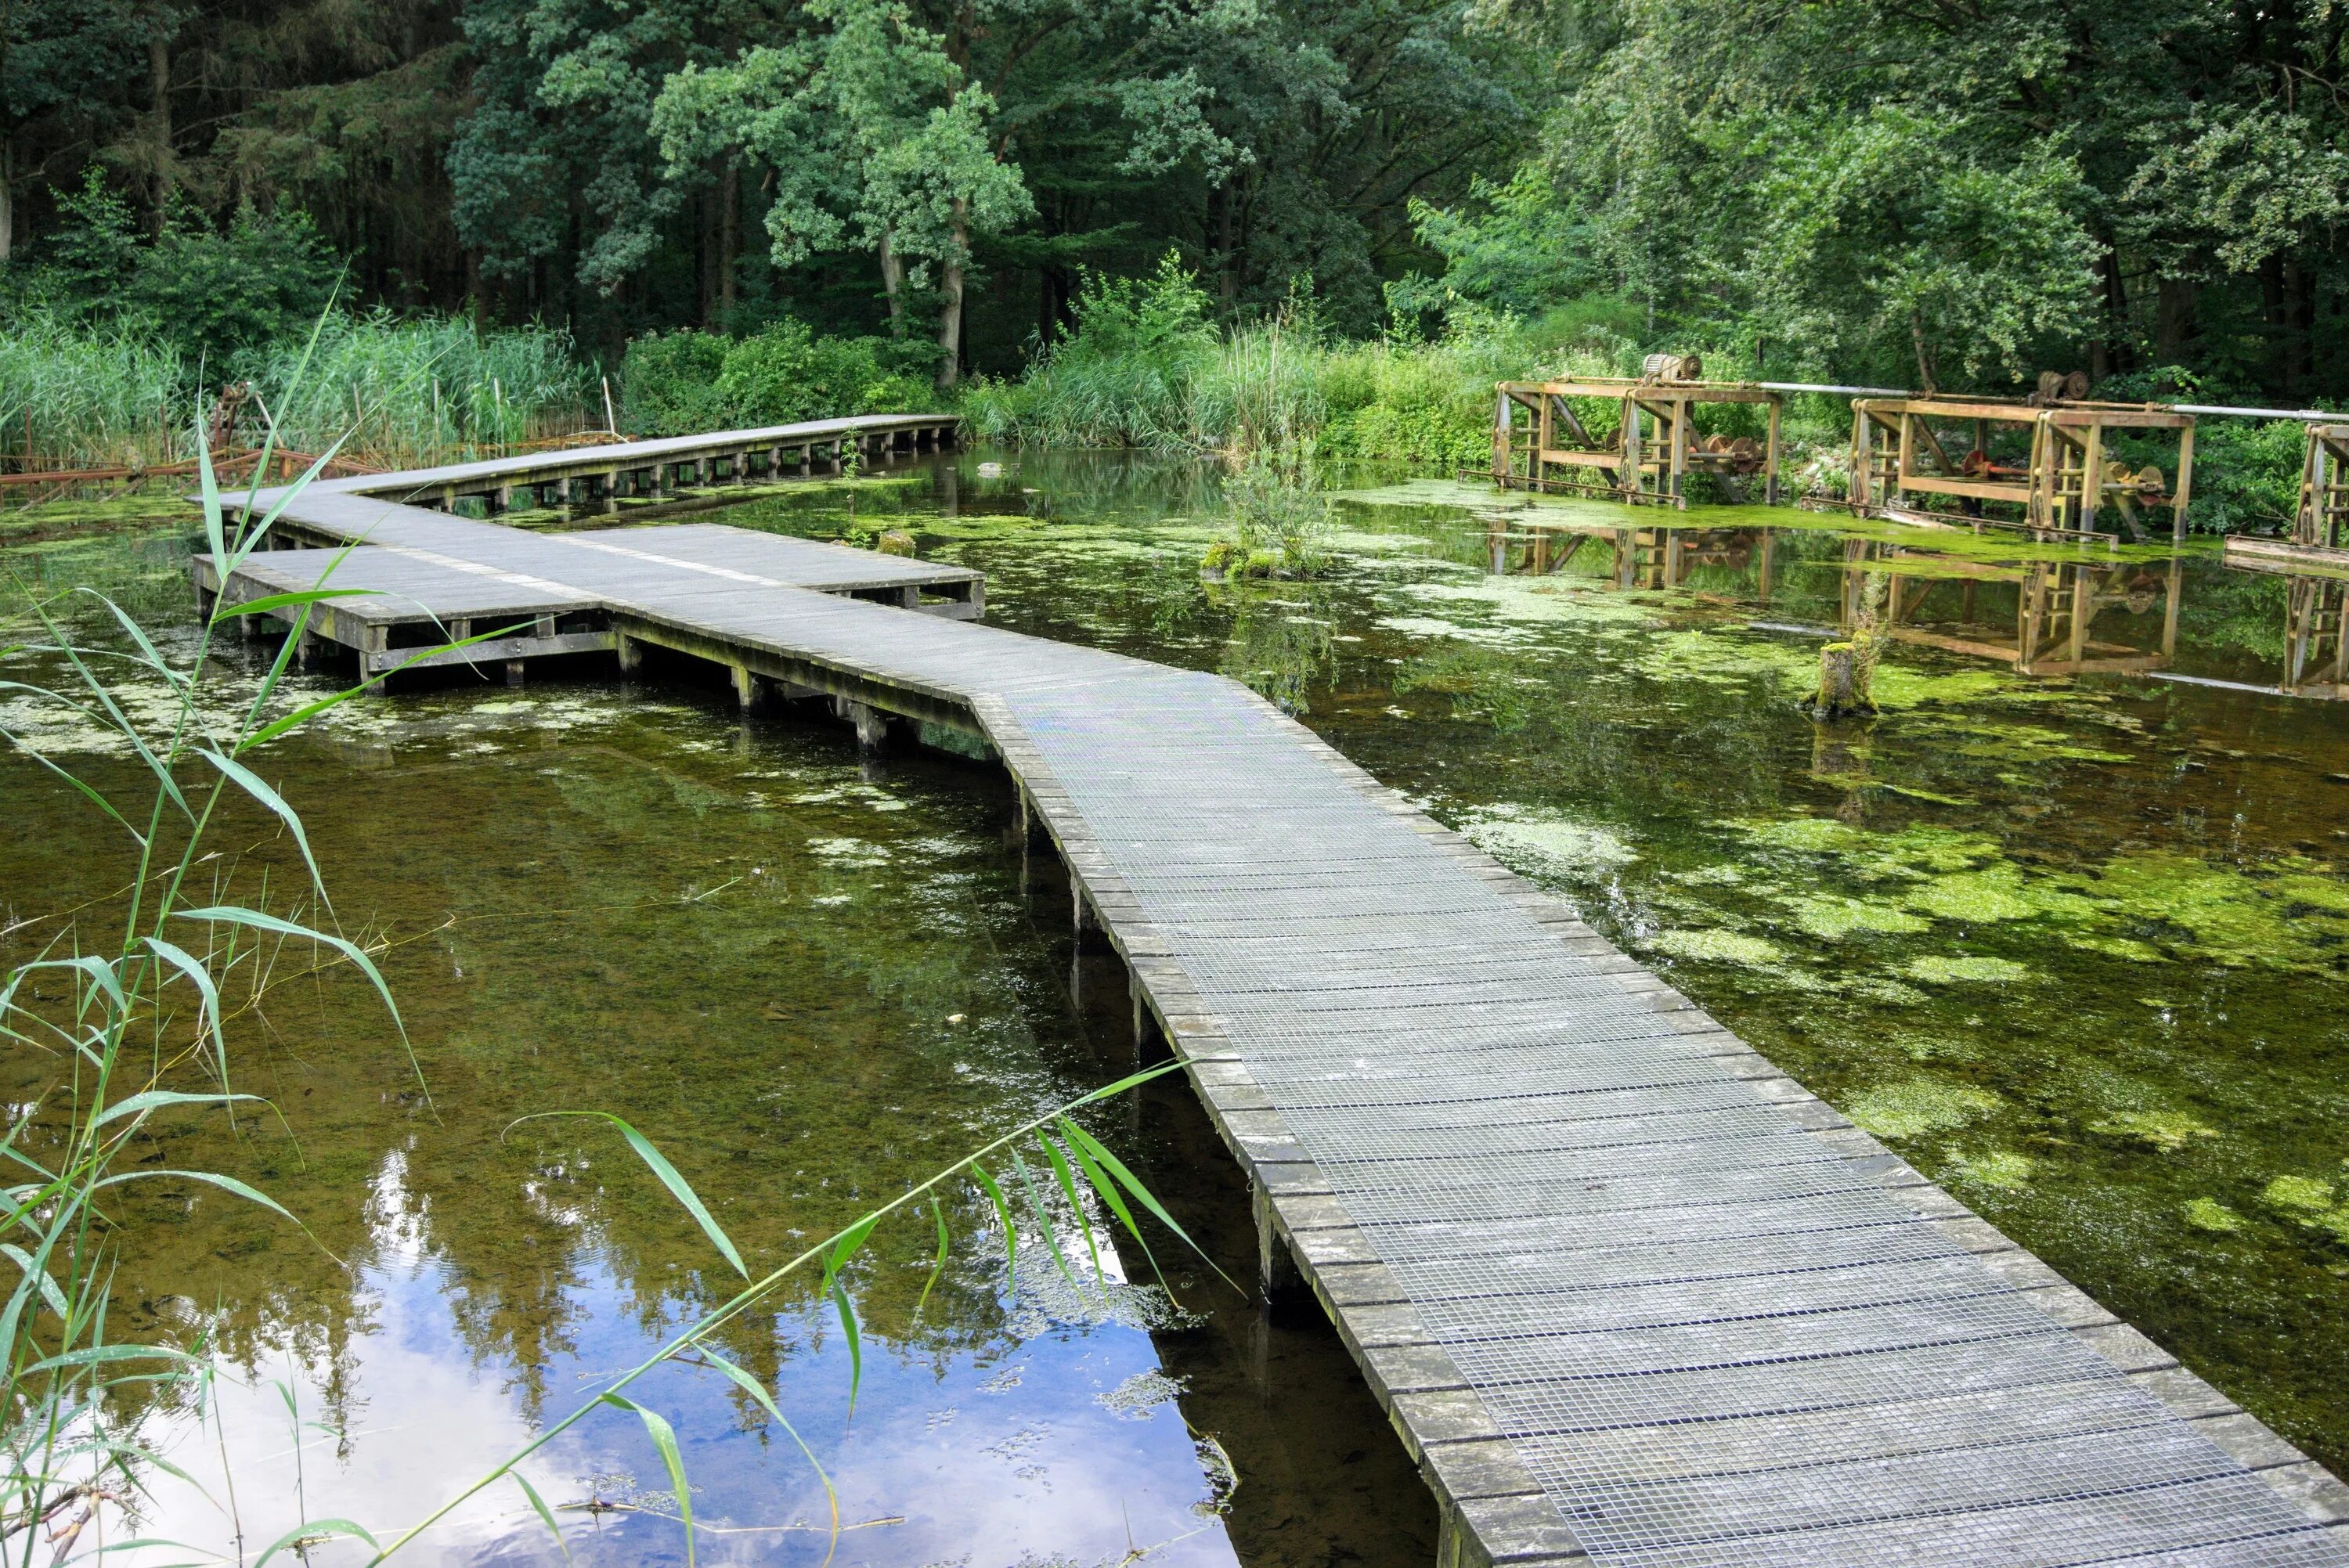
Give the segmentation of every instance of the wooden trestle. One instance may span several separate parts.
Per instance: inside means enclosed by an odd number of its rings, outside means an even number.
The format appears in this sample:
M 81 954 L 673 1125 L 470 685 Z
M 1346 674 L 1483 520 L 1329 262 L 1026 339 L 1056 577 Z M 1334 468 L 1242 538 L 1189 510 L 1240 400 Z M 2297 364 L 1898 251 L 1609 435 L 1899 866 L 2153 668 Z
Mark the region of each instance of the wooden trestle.
M 1580 378 L 1537 382 L 1497 383 L 1491 478 L 1506 488 L 1596 492 L 1631 502 L 1687 508 L 1686 478 L 1692 473 L 1707 474 L 1735 490 L 1750 477 L 1759 476 L 1766 502 L 1777 502 L 1783 398 L 1779 393 L 1749 384 L 1619 378 Z M 1701 437 L 1693 428 L 1694 409 L 1705 405 L 1761 405 L 1766 411 L 1766 434 L 1762 439 Z M 1572 405 L 1575 398 L 1613 405 L 1614 427 L 1595 435 Z
M 1899 517 L 1910 509 L 1959 524 L 2009 522 L 2034 530 L 2095 533 L 2107 511 L 2117 511 L 2132 532 L 2141 532 L 2137 509 L 2169 511 L 2173 538 L 2183 540 L 2193 465 L 2195 418 L 2158 405 L 2057 401 L 2040 404 L 2009 399 L 1930 396 L 1853 400 L 1850 505 L 1862 514 Z M 2133 470 L 2116 457 L 2114 435 L 2123 431 L 2175 431 L 2177 443 L 2169 474 L 2154 465 Z M 1935 424 L 1969 429 L 1966 449 L 1953 453 Z M 2019 508 L 2018 517 L 1985 514 L 1984 504 Z M 1971 510 L 1934 514 L 1934 503 L 1948 500 Z M 2021 450 L 1993 453 L 1993 442 Z

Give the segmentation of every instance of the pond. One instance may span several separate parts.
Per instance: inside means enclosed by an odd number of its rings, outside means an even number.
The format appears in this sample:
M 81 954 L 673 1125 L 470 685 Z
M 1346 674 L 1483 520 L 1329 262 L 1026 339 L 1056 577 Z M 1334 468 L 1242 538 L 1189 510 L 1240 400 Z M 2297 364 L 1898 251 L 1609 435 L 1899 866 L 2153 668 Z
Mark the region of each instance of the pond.
M 1267 692 L 1381 778 L 1564 898 L 1779 1063 L 2323 1460 L 2349 1462 L 2349 1138 L 2341 1117 L 2349 749 L 2330 692 L 2339 586 L 2224 571 L 2207 552 L 2089 551 L 1722 508 L 1662 534 L 1658 515 L 1381 472 L 1336 474 L 1331 569 L 1308 583 L 1204 583 L 1219 500 L 1213 469 L 1121 454 L 964 454 L 895 476 L 769 493 L 721 520 L 820 538 L 910 531 L 925 556 L 983 569 L 995 623 L 1232 675 Z M 1057 870 L 1022 861 L 1005 786 L 987 770 L 920 753 L 860 763 L 843 728 L 735 718 L 720 688 L 581 668 L 515 688 L 450 685 L 346 709 L 272 751 L 268 776 L 304 810 L 343 925 L 379 937 L 426 1087 L 359 986 L 285 960 L 233 1005 L 242 1074 L 284 1120 L 173 1124 L 157 1162 L 245 1174 L 305 1218 L 317 1242 L 207 1192 L 155 1201 L 127 1231 L 115 1307 L 130 1327 L 212 1347 L 222 1373 L 211 1415 L 159 1399 L 145 1433 L 192 1481 L 159 1475 L 140 1533 L 255 1554 L 307 1512 L 395 1525 L 419 1515 L 725 1292 L 724 1267 L 614 1135 L 517 1117 L 564 1108 L 620 1111 L 665 1149 L 755 1260 L 778 1260 L 1012 1122 L 1124 1071 L 1133 1051 L 1114 967 L 1072 952 Z M 954 1260 L 916 1311 L 935 1242 L 925 1223 L 888 1233 L 849 1284 L 868 1338 L 856 1396 L 834 1309 L 807 1295 L 729 1333 L 729 1353 L 771 1385 L 839 1493 L 842 1563 L 1425 1562 L 1433 1509 L 1327 1329 L 1266 1320 L 1200 1264 L 1161 1251 L 1169 1283 L 1072 1289 L 1024 1246 L 1014 1272 L 976 1193 L 954 1212 Z M 704 1557 L 790 1563 L 824 1560 L 830 1504 L 794 1442 L 711 1368 L 678 1366 L 646 1386 L 681 1435 Z M 585 1561 L 682 1560 L 666 1473 L 632 1418 L 608 1411 L 534 1459 L 530 1473 Z M 14 832 L 0 843 L 0 959 L 15 963 L 123 881 L 90 816 L 13 757 L 0 763 Z M 22 589 L 96 583 L 188 646 L 185 518 L 128 508 L 0 542 Z M 1245 1189 L 1179 1084 L 1109 1107 L 1099 1128 L 1234 1275 L 1254 1269 Z M 1802 710 L 1826 635 L 1873 591 L 1911 637 L 1884 653 L 1874 718 L 1816 723 Z M 490 1491 L 419 1555 L 440 1563 L 556 1560 L 526 1500 Z M 100 775 L 127 767 L 88 731 L 0 699 L 0 718 Z M 240 887 L 299 867 L 259 818 L 235 824 Z M 15 1061 L 17 1091 L 50 1081 L 47 1063 Z M 2095 599 L 2077 648 L 2062 614 Z

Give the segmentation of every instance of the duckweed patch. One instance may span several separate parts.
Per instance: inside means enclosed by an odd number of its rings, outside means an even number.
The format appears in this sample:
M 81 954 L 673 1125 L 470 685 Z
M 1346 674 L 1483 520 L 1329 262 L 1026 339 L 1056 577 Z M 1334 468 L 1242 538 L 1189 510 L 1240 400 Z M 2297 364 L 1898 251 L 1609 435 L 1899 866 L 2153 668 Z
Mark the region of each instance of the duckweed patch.
M 1840 941 L 1857 934 L 1896 934 L 1920 933 L 1930 928 L 1931 922 L 1897 907 L 1835 893 L 1807 893 L 1782 897 L 1779 902 L 1789 911 L 1795 925 L 1806 934 L 1826 941 Z
M 1990 984 L 2004 985 L 2021 981 L 2032 974 L 2028 967 L 2014 961 L 1990 955 L 1966 955 L 1924 954 L 1914 959 L 1901 971 L 1909 977 L 1928 985 Z
M 2105 1136 L 2134 1140 L 2166 1153 L 2177 1153 L 2195 1140 L 2218 1137 L 2216 1130 L 2182 1112 L 2151 1110 L 2124 1112 L 2090 1123 L 2089 1131 Z
M 2030 1186 L 2036 1168 L 2033 1161 L 2023 1154 L 2002 1150 L 1989 1150 L 1959 1155 L 1954 1166 L 1961 1180 L 1971 1184 L 2007 1191 L 2018 1191 Z
M 2245 1229 L 2245 1222 L 2240 1214 L 2217 1200 L 2206 1196 L 2193 1199 L 2181 1207 L 2185 1222 L 2196 1229 L 2215 1233 L 2233 1233 Z
M 1928 1078 L 1917 1078 L 1869 1088 L 1844 1102 L 1841 1109 L 1853 1123 L 1878 1138 L 1899 1140 L 1955 1129 L 1999 1109 L 2002 1102 L 1998 1095 L 1979 1087 Z
M 1678 958 L 1698 962 L 1728 964 L 1752 967 L 1774 967 L 1781 964 L 1785 955 L 1782 948 L 1768 940 L 1726 930 L 1672 930 L 1659 934 L 1648 944 L 1653 949 Z
M 1537 878 L 1585 879 L 1612 872 L 1639 859 L 1637 851 L 1604 828 L 1567 819 L 1511 811 L 1495 814 L 1468 827 L 1467 835 L 1473 842 L 1509 865 Z

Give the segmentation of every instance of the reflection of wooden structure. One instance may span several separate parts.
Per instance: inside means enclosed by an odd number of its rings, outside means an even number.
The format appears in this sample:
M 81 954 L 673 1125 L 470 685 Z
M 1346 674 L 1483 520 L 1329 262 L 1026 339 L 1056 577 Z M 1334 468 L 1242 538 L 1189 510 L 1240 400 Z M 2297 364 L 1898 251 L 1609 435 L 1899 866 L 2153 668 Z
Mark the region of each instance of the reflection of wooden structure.
M 2230 563 L 2248 565 L 2298 560 L 2340 563 L 2349 559 L 2343 539 L 2349 534 L 2349 424 L 2311 424 L 2307 429 L 2301 486 L 2292 534 L 2286 541 L 2230 537 L 2223 549 Z
M 1907 511 L 1955 524 L 2017 523 L 2033 529 L 2095 533 L 2108 512 L 2117 512 L 2133 534 L 2142 534 L 2139 511 L 2168 510 L 2173 538 L 2183 539 L 2191 483 L 2195 418 L 2158 406 L 2072 401 L 2034 404 L 1989 398 L 1920 397 L 1855 399 L 1851 456 L 1853 507 L 1863 513 L 1898 517 Z M 2117 457 L 2115 438 L 2125 432 L 2175 431 L 2177 445 L 2169 476 L 2153 463 L 2134 470 Z M 1959 452 L 1936 426 L 1968 428 L 1971 439 Z M 1984 515 L 1985 504 L 2018 507 L 2018 519 Z M 1934 510 L 1941 502 L 1954 503 L 1961 511 Z
M 1685 480 L 1692 472 L 1712 475 L 1733 500 L 1743 500 L 1745 481 L 1759 477 L 1764 501 L 1777 501 L 1783 395 L 1752 385 L 1658 378 L 1587 378 L 1497 385 L 1491 477 L 1505 488 L 1583 491 L 1684 510 L 1687 504 Z M 1702 404 L 1759 404 L 1766 409 L 1765 438 L 1701 437 L 1693 427 L 1694 409 Z M 1594 433 L 1572 407 L 1575 398 L 1612 404 L 1615 428 Z
M 1516 529 L 1496 519 L 1486 531 L 1487 570 L 1495 574 L 1551 575 L 1565 569 L 1592 541 L 1605 540 L 1614 557 L 1605 581 L 1618 589 L 1660 590 L 1682 586 L 1694 569 L 1709 566 L 1740 570 L 1758 564 L 1757 596 L 1767 603 L 1775 588 L 1775 529 L 1652 528 L 1611 528 L 1593 524 L 1519 522 Z
M 2349 552 L 2324 545 L 2302 546 L 2284 541 L 2240 541 L 2230 539 L 2227 563 L 2240 570 L 2281 575 L 2285 578 L 2285 639 L 2277 690 L 2283 696 L 2349 701 Z M 2332 571 L 2294 571 L 2295 554 L 2300 561 L 2314 561 Z M 2238 543 L 2267 547 L 2265 552 L 2235 551 Z
M 2285 653 L 2279 689 L 2287 695 L 2339 700 L 2349 696 L 2349 583 L 2336 578 L 2295 574 L 2287 583 Z
M 1855 625 L 1867 576 L 1881 572 L 1890 579 L 1883 614 L 1883 634 L 1898 641 L 2008 663 L 2023 675 L 2140 674 L 2165 667 L 2175 655 L 2183 579 L 2182 558 L 2165 563 L 2053 561 L 2000 563 L 1976 562 L 1866 540 L 1847 542 L 1840 622 L 1847 630 Z M 2141 618 L 2159 605 L 2163 615 L 2158 642 L 2150 645 L 2098 639 L 2094 633 L 2098 618 L 2116 608 Z M 2012 626 L 1987 618 L 1980 596 L 1984 584 L 2015 588 Z M 1936 588 L 1957 588 L 1955 614 L 1927 620 L 1922 615 Z M 1914 562 L 1921 572 L 1903 574 L 1902 563 Z

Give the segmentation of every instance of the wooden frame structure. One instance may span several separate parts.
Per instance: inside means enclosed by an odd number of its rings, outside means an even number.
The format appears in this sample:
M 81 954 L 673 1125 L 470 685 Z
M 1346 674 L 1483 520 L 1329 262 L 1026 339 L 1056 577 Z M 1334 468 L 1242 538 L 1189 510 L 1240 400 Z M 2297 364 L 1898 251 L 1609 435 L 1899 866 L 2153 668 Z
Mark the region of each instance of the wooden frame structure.
M 1920 397 L 1853 400 L 1851 506 L 1857 513 L 1899 518 L 1904 511 L 1960 525 L 2008 524 L 2041 531 L 2095 535 L 2107 510 L 2119 512 L 2133 532 L 2141 532 L 2137 509 L 2170 511 L 2173 539 L 2183 540 L 2193 467 L 2195 417 L 2158 405 L 2070 401 L 2038 404 L 1980 397 Z M 2175 430 L 2178 441 L 2172 484 L 2156 465 L 2133 472 L 2113 458 L 2108 431 Z M 1998 463 L 1989 453 L 1992 436 L 1999 428 L 2023 430 L 2029 453 L 2023 467 Z M 1933 428 L 1935 421 L 1971 423 L 1972 446 L 1956 458 Z M 2019 507 L 2020 520 L 1975 515 L 1985 502 Z M 1965 512 L 1934 511 L 1931 501 L 1948 497 L 1972 510 Z
M 2183 558 L 2172 557 L 2165 568 L 2137 562 L 2032 562 L 2011 565 L 1975 562 L 1869 540 L 1847 541 L 1839 609 L 1842 629 L 1855 628 L 1868 575 L 1879 572 L 1890 579 L 1879 631 L 1890 640 L 2002 662 L 2027 676 L 2147 673 L 2166 667 L 2176 655 L 2183 586 Z M 2100 640 L 2092 635 L 2099 614 L 2116 606 L 2142 615 L 2158 603 L 2163 609 L 2159 641 L 2153 648 Z M 1977 593 L 1983 583 L 2015 585 L 2017 595 L 2013 633 L 1991 625 L 1977 615 Z M 1938 632 L 1914 619 L 1936 587 L 1954 580 L 1960 588 L 1959 617 Z M 1930 570 L 1904 574 L 1900 566 L 1910 560 Z
M 2349 536 L 2349 424 L 2312 424 L 2307 427 L 2301 485 L 2292 533 L 2288 539 L 2273 540 L 2230 536 L 2224 544 L 2224 559 L 2232 564 L 2257 564 L 2302 560 L 2338 565 L 2349 557 L 2344 536 Z
M 1623 378 L 1582 378 L 1540 382 L 1497 383 L 1491 479 L 1506 489 L 1582 491 L 1686 511 L 1685 478 L 1692 473 L 1708 473 L 1733 487 L 1750 476 L 1760 475 L 1766 502 L 1778 502 L 1783 396 L 1753 384 Z M 1704 403 L 1765 405 L 1766 438 L 1698 438 L 1693 427 L 1693 408 Z M 1617 425 L 1612 431 L 1594 436 L 1568 402 L 1572 398 L 1599 399 L 1617 404 Z
M 1764 527 L 1718 528 L 1667 525 L 1633 528 L 1517 519 L 1490 523 L 1486 535 L 1487 568 L 1490 574 L 1547 576 L 1564 571 L 1590 540 L 1606 540 L 1614 558 L 1606 580 L 1612 588 L 1658 590 L 1681 586 L 1695 567 L 1759 565 L 1759 597 L 1766 603 L 1774 590 L 1775 530 Z M 1511 545 L 1523 545 L 1516 565 L 1511 562 Z

